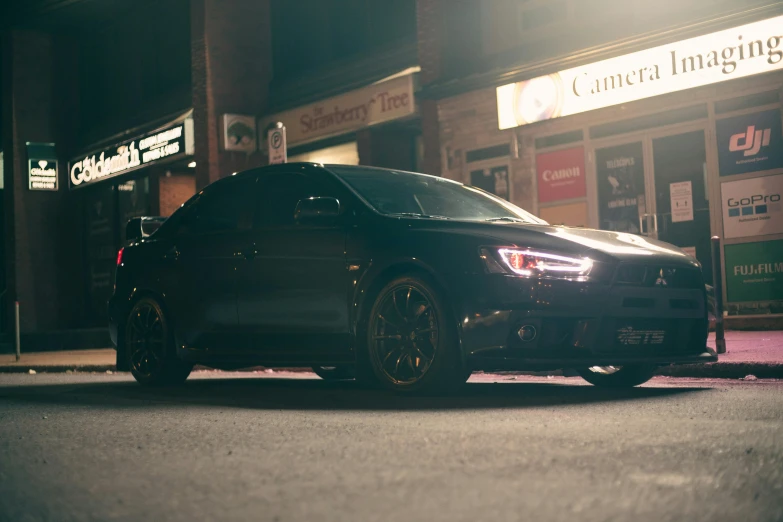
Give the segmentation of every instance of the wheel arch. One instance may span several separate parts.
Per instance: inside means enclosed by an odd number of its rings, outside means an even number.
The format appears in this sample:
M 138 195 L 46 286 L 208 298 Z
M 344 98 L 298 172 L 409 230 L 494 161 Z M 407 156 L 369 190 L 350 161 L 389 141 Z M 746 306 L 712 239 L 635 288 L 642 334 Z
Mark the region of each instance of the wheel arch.
M 452 300 L 453 294 L 447 282 L 429 265 L 419 259 L 409 258 L 407 259 L 400 259 L 386 263 L 382 266 L 371 267 L 357 283 L 354 293 L 352 321 L 352 332 L 357 355 L 362 345 L 367 324 L 367 317 L 379 292 L 391 281 L 398 277 L 406 275 L 421 275 L 429 279 L 436 284 L 436 289 L 441 295 L 442 303 L 453 322 L 456 329 L 457 342 L 459 343 L 459 352 L 464 361 L 465 354 L 463 348 L 461 323 L 458 319 L 456 311 Z

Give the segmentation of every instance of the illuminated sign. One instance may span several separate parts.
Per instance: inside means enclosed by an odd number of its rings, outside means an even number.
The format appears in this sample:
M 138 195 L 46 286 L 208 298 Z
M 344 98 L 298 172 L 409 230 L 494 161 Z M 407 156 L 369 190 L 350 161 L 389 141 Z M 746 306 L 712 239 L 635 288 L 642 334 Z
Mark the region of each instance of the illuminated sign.
M 617 57 L 497 88 L 499 128 L 505 129 L 592 110 L 733 79 L 783 69 L 783 16 L 774 18 Z
M 28 190 L 54 191 L 58 191 L 58 162 L 54 144 L 46 143 L 26 143 L 28 159 Z
M 72 189 L 121 175 L 163 160 L 169 160 L 193 154 L 193 119 L 186 119 L 154 132 L 87 155 L 72 161 L 69 166 L 69 181 Z

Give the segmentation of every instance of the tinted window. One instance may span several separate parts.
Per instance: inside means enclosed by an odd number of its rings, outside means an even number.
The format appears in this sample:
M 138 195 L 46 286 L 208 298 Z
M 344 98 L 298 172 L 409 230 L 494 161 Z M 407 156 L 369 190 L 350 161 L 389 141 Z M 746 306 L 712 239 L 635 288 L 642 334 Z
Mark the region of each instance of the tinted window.
M 258 200 L 256 205 L 254 222 L 256 226 L 262 227 L 294 225 L 294 215 L 298 202 L 303 199 L 316 196 L 329 196 L 323 188 L 309 177 L 296 173 L 275 173 L 260 178 L 258 182 Z
M 244 176 L 239 178 L 226 180 L 209 187 L 187 209 L 180 222 L 180 230 L 189 233 L 201 234 L 205 233 L 228 232 L 250 228 L 252 209 L 252 196 L 256 178 L 252 176 Z
M 421 174 L 391 170 L 329 165 L 326 167 L 345 181 L 377 211 L 384 214 L 407 214 L 465 220 L 488 220 L 508 218 L 534 224 L 545 224 L 546 222 L 510 203 L 485 191 L 443 178 Z

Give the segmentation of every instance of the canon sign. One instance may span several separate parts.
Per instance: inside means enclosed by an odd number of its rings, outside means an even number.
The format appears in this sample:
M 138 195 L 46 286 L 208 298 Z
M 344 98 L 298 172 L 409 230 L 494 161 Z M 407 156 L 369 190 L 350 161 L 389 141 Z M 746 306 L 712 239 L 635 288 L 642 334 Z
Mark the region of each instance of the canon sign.
M 569 168 L 552 171 L 553 170 L 545 170 L 542 175 L 542 179 L 547 182 L 565 180 L 581 177 L 581 170 L 578 166 L 573 168 Z
M 586 186 L 584 176 L 585 169 L 584 158 L 584 151 L 582 147 L 574 148 L 536 155 L 536 160 L 538 175 L 538 186 L 539 202 L 544 203 L 570 199 L 583 198 L 586 194 Z

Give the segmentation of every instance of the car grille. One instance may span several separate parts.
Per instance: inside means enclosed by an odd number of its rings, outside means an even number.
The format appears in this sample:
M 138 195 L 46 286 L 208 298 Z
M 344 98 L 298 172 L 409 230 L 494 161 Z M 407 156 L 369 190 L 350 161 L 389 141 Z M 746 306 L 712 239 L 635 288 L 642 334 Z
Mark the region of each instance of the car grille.
M 596 353 L 605 354 L 652 355 L 680 354 L 703 351 L 703 341 L 704 319 L 654 319 L 622 318 L 606 318 L 602 321 L 602 325 L 599 337 L 600 341 L 596 345 Z
M 675 267 L 663 265 L 621 264 L 616 270 L 613 284 L 616 286 L 659 287 L 675 289 L 704 289 L 704 284 L 701 272 L 698 268 L 684 267 Z

